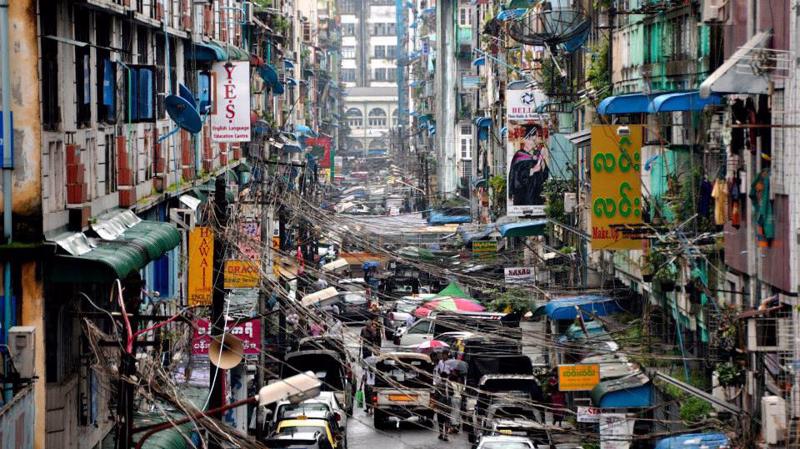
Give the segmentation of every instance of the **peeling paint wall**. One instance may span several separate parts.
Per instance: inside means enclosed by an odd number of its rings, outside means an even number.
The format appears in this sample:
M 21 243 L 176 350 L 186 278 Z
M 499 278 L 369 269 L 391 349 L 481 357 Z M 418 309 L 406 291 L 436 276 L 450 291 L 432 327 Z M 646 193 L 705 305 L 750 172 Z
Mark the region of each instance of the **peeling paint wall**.
M 14 124 L 14 158 L 15 164 L 12 197 L 15 241 L 35 241 L 41 236 L 41 157 L 40 148 L 41 140 L 37 60 L 39 54 L 36 33 L 36 2 L 32 0 L 13 0 L 9 8 L 10 28 L 9 32 L 10 44 L 11 99 Z M 4 207 L 1 195 L 0 197 L 0 211 Z

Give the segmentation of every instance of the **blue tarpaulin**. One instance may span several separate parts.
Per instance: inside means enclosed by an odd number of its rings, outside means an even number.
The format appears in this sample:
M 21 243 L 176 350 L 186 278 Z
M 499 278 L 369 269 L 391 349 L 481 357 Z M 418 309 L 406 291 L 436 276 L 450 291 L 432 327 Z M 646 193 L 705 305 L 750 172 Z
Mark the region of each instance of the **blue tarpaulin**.
M 543 235 L 546 225 L 548 221 L 545 219 L 540 219 L 538 220 L 530 220 L 518 222 L 503 224 L 499 226 L 499 230 L 502 237 L 523 237 L 539 235 Z
M 622 95 L 608 97 L 601 101 L 597 108 L 597 112 L 602 115 L 617 114 L 647 113 L 649 108 L 652 96 L 641 93 Z
M 663 438 L 656 443 L 655 449 L 721 449 L 730 447 L 730 441 L 727 436 L 721 433 L 693 433 Z
M 468 215 L 446 215 L 439 212 L 431 212 L 427 222 L 431 225 L 455 224 L 460 223 L 468 223 L 472 221 L 472 217 Z
M 604 408 L 635 408 L 648 407 L 652 405 L 654 393 L 652 384 L 647 376 L 642 373 L 637 373 L 628 376 L 601 382 L 594 387 L 591 392 L 592 401 L 594 406 Z
M 623 311 L 615 299 L 609 297 L 596 295 L 582 295 L 554 299 L 543 306 L 543 313 L 547 315 L 550 320 L 574 320 L 578 314 L 576 307 L 580 309 L 585 317 L 590 317 L 591 315 L 604 316 Z

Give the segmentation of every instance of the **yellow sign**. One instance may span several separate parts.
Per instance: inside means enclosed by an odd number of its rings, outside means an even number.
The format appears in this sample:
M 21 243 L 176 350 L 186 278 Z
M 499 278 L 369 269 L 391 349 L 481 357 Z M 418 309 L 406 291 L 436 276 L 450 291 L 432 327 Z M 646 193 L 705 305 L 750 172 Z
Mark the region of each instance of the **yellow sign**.
M 640 173 L 643 132 L 641 125 L 620 126 L 614 125 L 594 125 L 591 132 L 592 245 L 592 249 L 641 249 L 642 241 L 626 238 L 613 225 L 633 225 L 642 223 L 642 206 Z
M 600 381 L 600 364 L 585 364 L 581 365 L 558 365 L 559 385 L 559 391 L 588 391 L 593 389 Z
M 247 260 L 227 260 L 224 265 L 224 289 L 239 288 L 257 288 L 260 280 L 260 270 L 258 262 Z
M 190 306 L 199 305 L 210 305 L 212 301 L 213 285 L 213 268 L 214 240 L 213 231 L 208 227 L 197 227 L 189 233 L 188 289 L 188 302 Z

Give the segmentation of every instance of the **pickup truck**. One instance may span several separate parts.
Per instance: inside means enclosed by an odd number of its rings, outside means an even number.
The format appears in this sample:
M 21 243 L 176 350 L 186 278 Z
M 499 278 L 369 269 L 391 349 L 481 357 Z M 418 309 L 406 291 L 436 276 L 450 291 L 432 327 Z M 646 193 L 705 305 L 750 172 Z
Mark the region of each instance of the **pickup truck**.
M 432 377 L 433 365 L 429 357 L 423 353 L 383 353 L 372 368 L 376 371 L 375 382 L 370 399 L 374 408 L 374 427 L 379 430 L 388 428 L 391 422 L 412 421 L 428 424 L 432 423 L 434 412 L 431 406 L 431 400 L 433 396 Z

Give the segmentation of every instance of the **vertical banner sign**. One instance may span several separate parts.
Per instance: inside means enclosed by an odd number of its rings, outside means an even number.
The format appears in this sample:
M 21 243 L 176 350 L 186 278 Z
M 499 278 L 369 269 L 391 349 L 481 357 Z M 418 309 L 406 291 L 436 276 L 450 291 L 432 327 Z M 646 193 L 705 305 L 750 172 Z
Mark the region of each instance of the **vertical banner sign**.
M 631 419 L 629 420 L 625 414 L 621 413 L 604 413 L 600 415 L 599 426 L 601 449 L 629 449 L 632 441 L 633 426 L 636 420 Z
M 508 133 L 507 146 L 507 177 L 506 181 L 507 199 L 507 216 L 544 216 L 545 200 L 543 194 L 544 185 L 549 175 L 549 150 L 546 145 L 547 137 L 540 115 L 535 109 L 544 102 L 544 95 L 538 91 L 526 89 L 514 89 L 506 91 L 507 129 Z
M 199 305 L 211 305 L 213 285 L 212 265 L 214 248 L 213 235 L 211 228 L 207 227 L 196 227 L 189 233 L 188 294 L 188 302 L 190 306 Z
M 213 70 L 215 78 L 215 90 L 214 107 L 211 118 L 211 131 L 212 139 L 217 142 L 249 142 L 251 137 L 249 63 L 248 61 L 229 61 L 227 62 L 218 62 L 213 65 Z
M 642 205 L 640 172 L 643 131 L 641 125 L 632 125 L 625 127 L 614 125 L 594 125 L 591 132 L 591 175 L 592 203 L 591 207 L 592 225 L 592 249 L 641 249 L 641 241 L 624 237 L 620 232 L 614 229 L 613 225 L 633 225 L 642 223 Z

